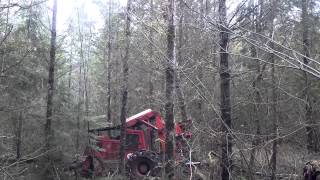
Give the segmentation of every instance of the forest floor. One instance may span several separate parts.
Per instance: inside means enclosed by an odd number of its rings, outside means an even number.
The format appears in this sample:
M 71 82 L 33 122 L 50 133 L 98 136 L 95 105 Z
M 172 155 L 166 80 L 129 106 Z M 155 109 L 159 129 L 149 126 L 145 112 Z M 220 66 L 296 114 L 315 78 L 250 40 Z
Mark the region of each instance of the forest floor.
M 278 145 L 277 166 L 277 175 L 278 179 L 295 180 L 301 180 L 305 163 L 311 160 L 315 160 L 320 159 L 320 153 L 309 154 L 304 147 L 299 146 L 290 144 L 283 144 Z M 255 174 L 257 180 L 263 180 L 270 179 L 270 161 L 272 153 L 271 147 L 269 145 L 264 147 L 257 150 L 256 155 L 256 161 Z M 236 179 L 246 179 L 247 169 L 248 169 L 247 165 L 243 162 L 243 158 L 237 152 L 235 160 L 236 166 L 240 169 L 238 172 L 236 167 L 235 172 Z M 247 160 L 249 160 L 250 154 L 246 152 L 245 156 Z
M 308 154 L 305 147 L 303 147 L 293 144 L 283 143 L 278 146 L 277 173 L 278 179 L 293 180 L 302 180 L 302 174 L 305 163 L 311 160 L 316 160 L 320 159 L 320 153 Z M 271 149 L 269 145 L 262 148 L 256 151 L 256 166 L 255 170 L 256 180 L 265 180 L 270 179 L 270 166 L 269 168 L 271 153 L 272 153 Z M 38 180 L 40 167 L 35 164 L 31 163 L 29 164 L 20 164 L 19 167 L 14 167 L 7 169 L 8 173 L 12 174 L 16 180 Z M 238 180 L 247 180 L 248 167 L 244 161 L 241 157 L 238 149 L 234 148 L 234 161 L 235 167 L 233 170 L 233 175 L 234 179 Z M 219 162 L 216 162 L 215 167 L 210 167 L 200 168 L 200 172 L 205 175 L 205 180 L 209 179 L 209 172 L 215 171 L 211 177 L 215 177 L 219 180 L 220 175 L 219 170 L 220 165 Z M 96 180 L 114 180 L 127 179 L 117 176 L 110 177 L 94 178 Z M 67 180 L 76 178 L 73 176 L 64 175 L 63 173 L 59 173 L 63 179 Z M 244 156 L 248 160 L 250 156 L 249 152 L 242 151 Z M 85 178 L 79 178 L 79 180 L 85 180 Z M 22 173 L 15 174 L 15 172 L 20 172 Z M 61 164 L 67 164 L 65 162 Z

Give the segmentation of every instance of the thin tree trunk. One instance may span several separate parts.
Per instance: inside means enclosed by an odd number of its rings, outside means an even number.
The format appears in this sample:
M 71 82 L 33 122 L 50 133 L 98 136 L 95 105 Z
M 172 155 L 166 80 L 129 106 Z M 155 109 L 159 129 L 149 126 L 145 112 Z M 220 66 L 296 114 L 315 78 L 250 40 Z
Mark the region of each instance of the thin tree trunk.
M 272 92 L 271 99 L 272 102 L 271 105 L 273 128 L 272 126 L 273 136 L 272 152 L 271 159 L 271 180 L 276 180 L 277 162 L 277 158 L 278 130 L 278 124 L 277 105 L 277 90 L 275 72 L 275 64 L 274 66 L 275 61 L 275 57 L 273 53 L 270 53 L 271 69 Z M 273 25 L 274 27 L 275 12 L 276 4 L 276 0 L 271 0 L 271 12 L 270 35 L 269 34 L 270 39 L 273 39 L 274 30 Z M 270 49 L 274 49 L 274 46 L 273 42 L 270 42 L 270 46 L 269 44 Z
M 111 4 L 111 0 L 109 0 L 109 5 L 108 22 L 108 41 L 107 45 L 108 51 L 107 58 L 107 122 L 111 123 L 111 72 L 112 66 L 111 62 L 112 52 L 112 36 L 111 32 L 112 28 L 111 19 L 111 9 L 112 11 Z
M 122 88 L 118 86 L 114 86 L 113 88 L 115 89 L 113 99 L 114 105 L 115 106 L 120 106 L 121 97 L 121 93 L 119 90 L 115 90 L 118 89 Z M 114 68 L 115 72 L 119 72 L 121 71 L 121 67 L 120 69 L 121 64 L 119 63 L 122 61 L 121 57 L 122 59 L 121 53 L 117 53 L 118 54 L 116 57 L 116 53 L 115 53 L 114 54 L 114 59 L 115 63 L 114 64 Z M 115 42 L 116 42 L 120 41 L 121 37 L 120 32 L 118 24 L 115 28 Z M 114 79 L 115 83 L 113 84 L 121 85 L 121 77 L 120 73 L 117 73 L 120 75 L 116 75 L 114 76 L 115 80 Z M 117 43 L 115 43 L 114 46 L 114 52 L 118 52 L 119 52 L 120 49 L 120 45 Z M 118 116 L 113 119 L 120 119 L 120 117 Z M 113 109 L 114 112 L 118 111 L 118 109 Z M 119 113 L 112 113 L 115 114 L 121 114 Z M 112 108 L 111 109 L 112 111 Z
M 226 6 L 226 0 L 219 0 L 219 15 L 220 47 L 220 94 L 221 98 L 220 100 L 221 118 L 223 122 L 222 127 L 222 131 L 224 134 L 221 140 L 222 145 L 221 166 L 222 170 L 221 173 L 221 180 L 229 180 L 231 173 L 232 169 L 232 162 L 231 158 L 232 150 L 232 139 L 229 130 L 232 124 L 231 113 L 230 85 L 230 73 L 228 57 L 229 55 L 227 51 L 229 42 L 229 31 L 227 28 L 227 19 L 226 15 L 227 11 Z
M 84 59 L 84 66 L 83 64 L 84 70 L 84 88 L 85 106 L 85 112 L 86 120 L 89 116 L 90 106 L 89 82 L 89 61 L 91 56 L 90 51 L 91 53 L 90 47 L 91 49 L 91 40 L 93 36 L 91 27 L 89 28 L 90 34 L 88 41 L 87 57 L 85 61 Z M 84 130 L 86 127 L 87 123 L 85 122 L 83 122 Z
M 200 33 L 200 40 L 204 43 L 201 43 L 202 46 L 200 52 L 199 57 L 197 77 L 198 83 L 198 89 L 197 104 L 197 108 L 198 116 L 197 114 L 198 122 L 202 122 L 203 120 L 203 103 L 202 96 L 204 91 L 203 88 L 203 63 L 205 62 L 205 58 L 207 54 L 208 46 L 208 41 L 204 38 L 205 34 L 205 21 L 204 17 L 205 17 L 207 13 L 206 10 L 206 0 L 202 0 L 200 6 L 200 28 L 201 26 Z
M 278 131 L 277 133 L 278 127 L 277 108 L 277 102 L 276 85 L 275 72 L 274 61 L 274 57 L 272 54 L 270 58 L 271 60 L 271 70 L 272 88 L 272 113 L 273 129 L 272 127 L 273 133 L 273 142 L 272 147 L 271 166 L 271 180 L 275 180 L 276 179 L 277 155 L 277 149 L 278 139 L 277 141 L 278 135 L 277 137 Z
M 260 93 L 260 85 L 262 78 L 261 70 L 260 66 L 260 62 L 257 60 L 256 59 L 257 76 L 253 83 L 254 95 L 253 114 L 254 123 L 256 130 L 255 136 L 252 141 L 252 149 L 250 153 L 250 168 L 251 177 L 250 175 L 251 180 L 254 180 L 253 173 L 255 172 L 253 172 L 255 168 L 255 159 L 256 149 L 257 147 L 260 143 L 261 128 L 260 123 L 260 108 L 259 108 L 262 101 Z M 251 47 L 251 57 L 256 58 L 257 58 L 257 55 L 255 47 Z
M 174 111 L 173 97 L 174 85 L 175 63 L 176 59 L 175 54 L 175 26 L 174 22 L 175 10 L 175 0 L 168 0 L 168 16 L 167 43 L 167 49 L 166 80 L 165 95 L 166 99 L 165 108 L 165 118 L 166 122 L 165 126 L 166 130 L 166 155 L 167 165 L 165 169 L 168 179 L 174 179 L 174 139 L 175 135 L 174 122 L 174 114 L 173 109 Z
M 72 50 L 71 53 L 69 61 L 70 64 L 69 65 L 68 80 L 68 89 L 71 90 L 71 82 L 72 78 L 71 80 L 72 76 L 72 67 L 73 69 L 72 64 L 72 57 L 73 59 Z M 70 94 L 71 96 L 71 93 Z
M 54 0 L 53 5 L 53 11 L 52 22 L 51 35 L 50 56 L 49 66 L 48 77 L 48 82 L 47 103 L 46 119 L 45 130 L 45 141 L 46 149 L 48 150 L 51 148 L 53 139 L 53 133 L 51 125 L 52 124 L 53 108 L 54 85 L 54 76 L 55 66 L 56 46 L 56 27 L 57 7 L 57 0 Z
M 181 119 L 182 121 L 186 121 L 187 119 L 187 114 L 185 100 L 183 92 L 181 86 L 180 73 L 181 69 L 180 68 L 178 69 L 174 69 L 176 73 L 175 74 L 175 87 L 177 95 L 179 108 L 180 109 Z M 178 30 L 178 43 L 179 41 L 177 48 L 177 61 L 180 65 L 183 62 L 182 51 L 183 37 L 183 30 L 184 12 L 184 5 L 181 1 L 179 4 L 179 8 L 181 12 L 179 21 Z
M 153 81 L 152 76 L 153 78 L 153 71 L 151 67 L 149 70 L 149 75 L 148 79 L 149 89 L 148 95 L 149 103 L 150 108 L 153 109 L 154 105 L 154 88 Z M 149 63 L 152 64 L 154 57 L 154 31 L 153 27 L 150 27 L 149 34 Z M 150 20 L 149 18 L 151 25 L 153 21 L 154 9 L 153 0 L 150 0 L 150 15 L 149 13 Z
M 21 155 L 21 146 L 22 130 L 23 116 L 23 112 L 20 112 L 19 115 L 18 121 L 18 125 L 16 135 L 16 159 L 20 159 Z
M 310 97 L 310 88 L 311 82 L 310 84 L 308 73 L 304 71 L 303 70 L 303 74 L 305 83 L 304 95 L 305 103 L 305 121 L 307 125 L 306 124 L 307 142 L 307 148 L 310 153 L 317 151 L 315 148 L 314 131 L 315 131 L 313 127 L 312 126 L 313 123 L 311 115 L 312 113 L 312 107 Z M 310 47 L 309 32 L 309 21 L 308 8 L 308 4 L 311 2 L 308 0 L 302 0 L 302 12 L 301 16 L 302 26 L 302 32 L 303 50 L 304 58 L 303 56 L 303 61 L 304 65 L 308 65 L 309 63 L 310 54 L 309 51 Z
M 254 180 L 255 160 L 256 149 L 257 147 L 260 143 L 261 127 L 260 117 L 260 107 L 262 102 L 262 98 L 260 93 L 261 89 L 261 85 L 263 69 L 261 69 L 260 61 L 258 59 L 257 50 L 254 45 L 251 45 L 250 49 L 251 57 L 254 58 L 256 65 L 256 76 L 253 82 L 254 95 L 253 114 L 254 123 L 256 130 L 255 136 L 252 141 L 252 149 L 250 153 L 250 163 L 249 161 L 250 167 L 250 180 Z M 263 11 L 263 2 L 259 1 L 259 6 L 255 7 L 254 1 L 251 1 L 250 3 L 251 8 L 255 8 L 254 11 L 252 19 L 253 23 L 252 25 L 255 29 L 255 33 L 252 34 L 252 38 L 256 38 L 255 37 L 254 35 L 261 32 L 261 26 L 260 28 L 262 9 Z M 265 68 L 265 63 L 264 66 Z
M 125 54 L 123 58 L 123 72 L 122 91 L 121 110 L 120 114 L 121 126 L 120 145 L 119 170 L 123 176 L 124 174 L 125 176 L 125 156 L 126 136 L 126 126 L 127 108 L 128 88 L 129 67 L 128 64 L 129 59 L 130 43 L 130 38 L 131 34 L 130 30 L 131 20 L 131 0 L 128 0 L 127 3 L 126 19 L 125 36 L 125 44 L 126 42 L 125 49 Z
M 78 90 L 78 94 L 77 111 L 77 129 L 76 146 L 76 150 L 77 154 L 79 152 L 80 136 L 80 126 L 82 110 L 82 77 L 81 79 L 82 73 L 82 65 L 80 65 L 79 69 L 79 73 Z
M 79 28 L 80 44 L 80 56 L 79 69 L 79 73 L 78 90 L 78 95 L 77 112 L 77 127 L 76 148 L 76 152 L 79 153 L 80 141 L 80 132 L 81 126 L 80 128 L 82 113 L 83 95 L 82 83 L 83 65 L 84 58 L 83 51 L 83 36 L 80 27 L 80 16 L 78 11 L 78 22 Z

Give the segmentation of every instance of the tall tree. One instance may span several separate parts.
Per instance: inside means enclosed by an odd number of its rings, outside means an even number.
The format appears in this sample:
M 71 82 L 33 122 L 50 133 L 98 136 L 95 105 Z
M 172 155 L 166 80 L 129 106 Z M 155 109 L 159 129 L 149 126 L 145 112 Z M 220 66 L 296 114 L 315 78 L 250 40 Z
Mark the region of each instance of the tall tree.
M 92 37 L 93 35 L 91 25 L 89 28 L 89 35 L 87 35 L 88 39 L 87 52 L 87 58 L 84 59 L 83 64 L 83 70 L 84 88 L 85 106 L 85 116 L 88 117 L 89 117 L 90 103 L 89 81 L 90 83 L 89 76 L 89 62 L 91 55 L 91 43 Z M 85 123 L 83 123 L 85 127 L 86 126 Z
M 107 47 L 108 51 L 107 56 L 107 122 L 111 123 L 111 72 L 112 66 L 111 62 L 112 52 L 112 34 L 111 29 L 112 31 L 111 15 L 112 5 L 111 7 L 112 2 L 113 1 L 109 0 L 109 4 L 108 21 L 108 40 Z
M 126 136 L 126 125 L 127 109 L 128 89 L 129 65 L 128 67 L 130 44 L 130 39 L 131 33 L 130 29 L 131 21 L 131 6 L 132 0 L 128 0 L 127 2 L 126 17 L 125 38 L 125 52 L 124 56 L 122 60 L 123 75 L 122 86 L 122 91 L 121 110 L 120 114 L 121 126 L 120 145 L 119 170 L 124 176 L 125 172 L 125 162 L 124 160 L 125 156 Z
M 222 123 L 222 132 L 224 133 L 221 140 L 222 151 L 221 160 L 221 169 L 222 167 L 221 176 L 221 180 L 229 180 L 232 169 L 231 170 L 232 164 L 231 156 L 232 152 L 232 138 L 229 131 L 231 127 L 232 123 L 231 118 L 231 110 L 230 87 L 230 79 L 229 58 L 228 47 L 230 39 L 229 38 L 229 31 L 227 21 L 227 17 L 226 0 L 219 0 L 219 25 L 218 27 L 220 35 L 220 53 L 219 51 L 220 57 L 220 67 L 219 71 L 220 75 L 220 107 Z
M 180 108 L 181 119 L 182 121 L 186 121 L 187 119 L 187 113 L 184 95 L 183 92 L 181 85 L 181 72 L 182 70 L 180 68 L 175 68 L 175 88 L 178 100 L 179 110 Z M 178 66 L 175 67 L 179 67 L 180 66 L 178 65 L 183 63 L 182 48 L 183 43 L 184 45 L 183 34 L 183 26 L 185 9 L 184 6 L 184 2 L 180 1 L 179 4 L 180 13 L 180 17 L 178 27 L 178 34 L 177 41 L 178 39 L 177 54 L 177 62 L 173 62 Z
M 303 71 L 304 80 L 305 84 L 304 85 L 304 89 L 305 109 L 305 120 L 306 124 L 307 142 L 307 148 L 309 152 L 313 152 L 316 151 L 315 138 L 314 140 L 315 131 L 313 126 L 312 113 L 312 106 L 311 101 L 310 90 L 311 82 L 310 82 L 308 73 L 305 71 Z M 309 17 L 308 8 L 310 1 L 308 0 L 302 0 L 302 11 L 301 15 L 302 33 L 303 55 L 303 57 L 304 69 L 309 64 L 310 52 L 309 28 Z
M 271 165 L 271 180 L 276 180 L 277 163 L 277 159 L 278 131 L 278 124 L 277 103 L 278 99 L 277 92 L 276 79 L 275 58 L 274 54 L 272 52 L 268 55 L 270 56 L 271 68 L 271 81 L 272 85 L 271 100 L 271 110 L 272 126 L 273 142 L 272 146 Z M 274 26 L 275 12 L 275 8 L 277 8 L 276 4 L 276 0 L 270 0 L 270 10 L 271 8 L 270 15 L 270 24 L 269 37 L 272 41 L 274 38 Z M 273 51 L 274 47 L 274 43 L 270 42 L 269 46 Z
M 166 68 L 165 66 L 166 71 L 165 94 L 166 99 L 165 108 L 165 117 L 166 125 L 165 123 L 166 133 L 166 161 L 167 159 L 166 173 L 169 179 L 172 179 L 174 176 L 174 140 L 175 136 L 174 125 L 174 115 L 173 108 L 174 110 L 173 97 L 174 86 L 175 64 L 176 59 L 175 54 L 175 26 L 174 22 L 175 14 L 175 0 L 168 0 L 167 17 L 167 24 L 168 22 L 167 29 L 167 53 Z
M 78 32 L 80 44 L 79 53 L 79 71 L 78 88 L 78 92 L 77 113 L 77 117 L 76 115 L 77 123 L 76 148 L 76 152 L 79 153 L 80 141 L 80 134 L 81 126 L 80 128 L 82 115 L 83 108 L 82 110 L 83 102 L 83 93 L 84 93 L 82 85 L 82 79 L 84 68 L 83 64 L 84 60 L 83 44 L 84 39 L 83 37 L 83 33 L 81 29 L 80 18 L 80 13 L 78 10 L 78 20 Z
M 205 26 L 206 8 L 206 0 L 201 0 L 200 3 L 200 29 L 201 33 L 200 31 L 200 40 L 204 43 L 201 43 L 201 48 L 197 50 L 199 61 L 197 65 L 198 69 L 197 70 L 198 91 L 197 101 L 196 106 L 198 114 L 197 117 L 200 123 L 203 119 L 203 103 L 202 96 L 204 91 L 203 84 L 203 64 L 205 61 L 206 55 L 208 48 L 207 49 L 208 43 L 208 42 L 204 36 L 205 36 Z
M 18 122 L 16 130 L 16 157 L 18 160 L 21 156 L 21 152 L 22 136 L 22 130 L 23 116 L 23 112 L 19 112 Z
M 51 125 L 52 124 L 53 112 L 53 106 L 54 86 L 54 80 L 55 66 L 56 46 L 56 27 L 57 7 L 57 0 L 54 0 L 53 5 L 51 34 L 50 55 L 49 65 L 48 76 L 48 81 L 47 102 L 46 120 L 45 129 L 45 139 L 46 149 L 48 150 L 50 149 L 53 137 L 53 133 Z
M 253 140 L 252 141 L 252 149 L 250 153 L 250 176 L 251 180 L 254 180 L 253 171 L 254 171 L 255 163 L 255 159 L 256 149 L 260 143 L 261 128 L 261 124 L 260 120 L 261 116 L 261 106 L 262 102 L 261 87 L 261 83 L 263 79 L 263 72 L 265 68 L 266 64 L 264 64 L 261 68 L 261 63 L 258 59 L 258 53 L 257 50 L 259 49 L 252 44 L 250 46 L 250 55 L 255 61 L 255 67 L 256 72 L 254 75 L 253 85 L 252 85 L 254 92 L 253 114 L 254 123 L 256 130 L 255 136 Z M 254 0 L 250 0 L 250 10 L 252 10 L 253 11 L 251 21 L 252 19 L 252 27 L 255 31 L 251 33 L 251 39 L 258 38 L 254 35 L 261 32 L 262 27 L 261 26 L 262 22 L 262 18 L 261 17 L 263 13 L 262 11 L 263 9 L 263 1 L 259 0 L 257 7 L 254 2 Z
M 68 80 L 68 87 L 70 91 L 71 89 L 72 75 L 72 70 L 73 68 L 72 63 L 73 53 L 72 55 L 72 51 L 71 49 L 69 60 L 69 65 Z
M 154 27 L 152 26 L 153 20 L 154 8 L 154 4 L 153 0 L 150 0 L 150 9 L 149 20 L 151 24 L 149 25 L 151 26 L 149 32 L 149 63 L 152 64 L 154 57 Z M 153 69 L 151 68 L 149 68 L 149 91 L 148 95 L 149 103 L 150 108 L 153 108 L 154 104 L 154 91 L 153 76 Z

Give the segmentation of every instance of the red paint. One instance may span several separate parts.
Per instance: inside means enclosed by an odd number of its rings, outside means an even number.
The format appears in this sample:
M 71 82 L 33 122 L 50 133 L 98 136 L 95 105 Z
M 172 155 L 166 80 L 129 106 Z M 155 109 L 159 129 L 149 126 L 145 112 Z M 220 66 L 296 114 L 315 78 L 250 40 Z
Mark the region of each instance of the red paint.
M 126 160 L 128 154 L 138 151 L 145 150 L 160 152 L 165 152 L 165 123 L 158 112 L 149 109 L 131 117 L 126 120 L 127 132 L 127 137 Z M 113 129 L 99 130 L 99 135 L 91 139 L 91 144 L 86 147 L 84 154 L 86 158 L 83 162 L 82 167 L 82 176 L 88 176 L 92 167 L 92 157 L 99 159 L 100 161 L 117 160 L 119 159 L 120 141 L 120 136 L 113 135 L 112 133 L 120 131 L 120 129 L 114 128 Z M 181 151 L 185 145 L 184 141 L 182 137 L 191 137 L 191 132 L 185 132 L 184 124 L 180 123 L 176 123 L 175 134 L 176 132 L 176 144 L 177 152 L 181 152 Z M 158 143 L 160 149 L 155 149 L 154 145 Z M 180 153 L 179 155 L 175 158 L 180 159 Z

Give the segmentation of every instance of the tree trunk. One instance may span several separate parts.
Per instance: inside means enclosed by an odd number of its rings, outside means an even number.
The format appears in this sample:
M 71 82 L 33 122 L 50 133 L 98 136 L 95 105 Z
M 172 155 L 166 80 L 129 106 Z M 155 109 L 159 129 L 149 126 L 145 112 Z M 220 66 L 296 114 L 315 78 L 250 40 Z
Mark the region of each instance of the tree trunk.
M 71 53 L 69 61 L 69 65 L 68 80 L 68 88 L 70 92 L 71 90 L 71 86 L 72 78 L 72 67 L 73 69 L 72 65 L 72 61 L 73 55 L 71 50 Z M 71 91 L 70 93 L 71 96 Z
M 46 119 L 45 128 L 45 145 L 47 150 L 51 149 L 53 138 L 53 133 L 51 125 L 52 124 L 53 108 L 54 85 L 54 78 L 55 66 L 56 46 L 56 26 L 57 6 L 57 0 L 54 0 L 53 9 L 52 23 L 51 34 L 50 56 L 49 66 L 48 77 L 48 82 L 47 103 Z
M 85 116 L 83 124 L 85 130 L 87 123 L 85 121 L 89 116 L 90 102 L 89 87 L 89 66 L 88 62 L 90 58 L 90 48 L 91 44 L 90 43 L 90 39 L 89 41 L 87 53 L 87 57 L 88 58 L 84 59 L 83 66 L 84 71 L 83 69 L 84 89 L 84 93 L 85 103 L 84 101 L 85 107 Z M 90 32 L 91 34 L 91 30 L 90 28 Z
M 23 112 L 20 112 L 19 115 L 18 122 L 18 126 L 16 132 L 16 159 L 20 159 L 21 155 L 21 146 L 22 130 L 23 116 Z
M 254 180 L 255 162 L 256 147 L 260 144 L 261 126 L 260 117 L 261 119 L 260 113 L 261 115 L 260 107 L 262 103 L 261 90 L 261 84 L 263 72 L 264 68 L 261 69 L 261 64 L 259 60 L 258 59 L 257 50 L 255 46 L 251 45 L 250 49 L 251 57 L 254 58 L 256 70 L 256 74 L 255 78 L 253 82 L 254 95 L 253 114 L 253 119 L 256 130 L 255 136 L 252 141 L 252 149 L 250 153 L 250 161 L 249 165 L 250 171 L 250 180 Z M 254 2 L 255 1 L 251 1 L 252 4 L 250 4 L 251 8 L 255 8 L 253 13 L 252 22 L 252 27 L 256 30 L 252 34 L 252 39 L 256 38 L 255 34 L 257 34 L 261 32 L 261 28 L 260 26 L 261 22 L 261 18 L 263 7 L 263 1 L 259 0 L 259 4 L 256 8 Z M 265 67 L 266 63 L 262 66 Z
M 316 143 L 315 138 L 314 140 L 315 131 L 314 127 L 312 127 L 314 123 L 313 122 L 311 115 L 312 115 L 312 107 L 311 103 L 310 90 L 311 82 L 309 81 L 309 77 L 307 72 L 303 71 L 303 75 L 305 83 L 304 95 L 305 103 L 305 120 L 306 124 L 307 142 L 307 148 L 310 153 L 317 151 L 318 150 L 314 147 L 317 147 L 315 143 Z M 303 61 L 304 65 L 308 65 L 309 63 L 310 54 L 309 52 L 310 48 L 309 31 L 309 23 L 308 6 L 310 2 L 309 0 L 302 0 L 302 12 L 301 16 L 302 26 L 302 32 L 303 50 L 304 58 L 303 56 Z M 303 67 L 306 68 L 306 66 Z
M 107 58 L 107 122 L 111 123 L 111 72 L 112 66 L 111 62 L 112 52 L 112 34 L 111 29 L 112 31 L 111 16 L 111 9 L 112 11 L 111 2 L 112 4 L 111 0 L 109 0 L 109 5 L 108 22 L 108 41 L 107 45 L 108 51 Z
M 257 60 L 256 59 L 257 76 L 253 83 L 254 95 L 253 113 L 253 117 L 254 123 L 256 130 L 255 136 L 252 141 L 252 149 L 250 153 L 250 168 L 251 177 L 250 175 L 251 180 L 254 180 L 253 173 L 254 173 L 255 165 L 255 159 L 256 149 L 257 147 L 260 143 L 261 128 L 260 121 L 260 106 L 262 102 L 260 91 L 260 85 L 262 78 L 262 74 L 260 66 L 260 62 Z M 256 58 L 257 58 L 257 55 L 255 47 L 251 47 L 251 57 Z
M 131 31 L 130 33 L 131 17 L 131 0 L 128 0 L 127 3 L 126 19 L 125 36 L 125 44 L 126 42 L 125 49 L 125 54 L 122 60 L 123 66 L 122 96 L 121 107 L 120 117 L 121 123 L 120 147 L 120 155 L 119 160 L 120 158 L 119 165 L 119 171 L 123 174 L 121 175 L 125 175 L 125 157 L 126 137 L 126 126 L 127 108 L 128 88 L 129 67 L 128 64 L 129 59 L 130 41 Z
M 222 151 L 221 160 L 221 165 L 220 163 L 222 169 L 221 174 L 221 180 L 229 180 L 231 173 L 232 169 L 232 162 L 231 158 L 232 150 L 232 138 L 230 134 L 229 130 L 232 124 L 231 115 L 231 111 L 230 88 L 230 72 L 228 59 L 228 55 L 227 49 L 228 51 L 229 37 L 229 31 L 227 27 L 227 19 L 226 15 L 227 11 L 226 6 L 226 0 L 219 0 L 219 17 L 220 47 L 220 98 L 220 102 L 221 118 L 223 122 L 222 127 L 222 132 L 224 133 L 221 140 Z
M 76 142 L 76 152 L 79 153 L 80 141 L 80 134 L 81 126 L 80 128 L 81 122 L 82 113 L 83 97 L 82 80 L 83 72 L 81 71 L 84 71 L 83 68 L 84 55 L 83 54 L 83 36 L 80 27 L 80 16 L 78 11 L 78 23 L 79 27 L 78 31 L 80 38 L 80 52 L 79 73 L 78 89 L 78 93 L 77 112 L 77 118 L 76 116 L 77 121 L 77 125 Z
M 187 114 L 185 100 L 183 92 L 181 88 L 180 81 L 181 83 L 180 76 L 180 68 L 178 69 L 174 69 L 176 73 L 175 74 L 175 87 L 177 95 L 179 108 L 180 109 L 181 119 L 182 121 L 186 121 L 187 119 Z M 179 21 L 178 32 L 178 39 L 177 56 L 177 62 L 180 64 L 182 64 L 183 60 L 182 53 L 182 44 L 184 44 L 183 39 L 183 29 L 184 11 L 184 5 L 181 1 L 179 4 L 179 8 L 181 12 Z M 178 65 L 177 67 L 179 67 Z
M 277 162 L 277 158 L 278 130 L 278 125 L 277 104 L 278 99 L 277 94 L 277 90 L 275 72 L 275 57 L 273 53 L 270 53 L 271 69 L 272 92 L 271 97 L 271 101 L 272 101 L 271 105 L 273 128 L 272 126 L 273 136 L 272 152 L 271 159 L 271 180 L 276 180 Z M 271 10 L 270 15 L 271 13 L 270 28 L 270 33 L 269 38 L 273 40 L 274 28 L 275 11 L 276 5 L 276 0 L 271 0 Z M 274 43 L 270 41 L 270 46 L 269 44 L 270 49 L 274 49 Z
M 168 0 L 168 9 L 167 7 L 168 12 L 167 16 L 168 20 L 167 19 L 168 24 L 167 31 L 167 55 L 166 70 L 165 95 L 166 99 L 165 108 L 165 118 L 166 122 L 165 126 L 166 130 L 166 161 L 167 159 L 166 174 L 169 180 L 174 178 L 174 139 L 175 135 L 174 122 L 174 115 L 173 108 L 174 110 L 173 97 L 174 85 L 175 63 L 176 59 L 175 54 L 175 26 L 174 22 L 175 12 L 175 0 Z
M 82 110 L 82 77 L 81 79 L 82 73 L 82 65 L 80 65 L 79 69 L 79 73 L 78 90 L 78 94 L 77 111 L 77 130 L 76 137 L 77 135 L 76 140 L 76 152 L 79 153 L 80 135 L 80 126 Z
M 206 31 L 205 30 L 205 21 L 204 17 L 206 16 L 206 4 L 205 0 L 201 0 L 200 3 L 200 29 L 200 39 L 202 43 L 201 44 L 202 47 L 201 48 L 199 55 L 198 67 L 197 71 L 198 91 L 196 107 L 198 114 L 197 116 L 198 122 L 202 122 L 203 120 L 203 102 L 202 97 L 204 92 L 203 83 L 203 63 L 205 63 L 205 58 L 207 54 L 208 48 L 208 42 L 204 37 Z
M 150 108 L 153 109 L 154 105 L 154 88 L 153 81 L 152 76 L 153 78 L 153 72 L 152 68 L 149 68 L 149 75 L 148 79 L 149 83 L 148 82 L 149 86 L 148 99 Z M 149 31 L 149 63 L 152 64 L 154 57 L 154 27 L 152 26 Z M 153 0 L 150 0 L 150 11 L 149 18 L 151 25 L 153 21 L 154 9 Z
M 277 141 L 278 135 L 277 137 L 278 131 L 278 123 L 277 106 L 277 102 L 276 85 L 275 72 L 274 57 L 272 54 L 270 58 L 272 64 L 271 65 L 271 71 L 272 89 L 272 98 L 271 96 L 272 101 L 271 106 L 272 104 L 271 111 L 272 109 L 272 114 L 273 128 L 272 126 L 273 136 L 272 152 L 271 161 L 271 180 L 276 180 L 277 154 L 277 149 L 278 139 Z

